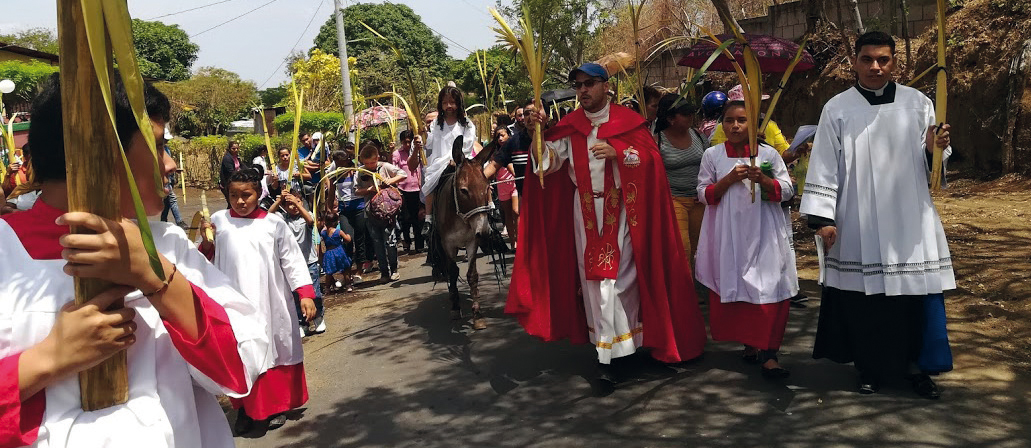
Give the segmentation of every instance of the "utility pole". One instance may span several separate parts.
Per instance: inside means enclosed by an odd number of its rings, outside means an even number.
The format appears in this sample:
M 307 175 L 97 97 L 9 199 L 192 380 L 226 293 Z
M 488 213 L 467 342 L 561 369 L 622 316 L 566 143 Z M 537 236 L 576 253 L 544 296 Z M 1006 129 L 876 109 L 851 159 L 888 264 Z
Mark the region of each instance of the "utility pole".
M 344 99 L 344 117 L 346 122 L 350 122 L 354 115 L 353 99 L 351 85 L 344 24 L 344 12 L 341 4 L 341 0 L 334 0 L 335 8 L 335 18 L 337 31 L 339 59 L 340 59 L 342 80 L 342 87 Z

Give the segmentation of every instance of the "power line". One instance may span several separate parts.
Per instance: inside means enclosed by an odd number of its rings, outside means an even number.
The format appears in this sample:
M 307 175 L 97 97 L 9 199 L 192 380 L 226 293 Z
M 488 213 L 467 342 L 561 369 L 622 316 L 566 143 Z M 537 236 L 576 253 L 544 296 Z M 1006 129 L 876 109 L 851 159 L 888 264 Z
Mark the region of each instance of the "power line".
M 309 29 L 314 20 L 317 16 L 322 7 L 325 3 L 325 0 L 322 0 L 318 6 L 315 11 L 304 30 L 300 35 L 294 45 L 290 50 L 291 54 L 295 50 L 297 46 Z M 259 90 L 265 86 L 275 75 L 281 67 L 285 64 L 286 58 L 284 57 L 276 68 L 272 73 L 258 88 Z
M 162 18 L 176 15 L 216 5 L 229 2 L 234 0 L 223 0 L 217 2 L 199 6 L 192 8 L 171 13 L 166 14 L 148 19 L 146 20 L 154 20 Z
M 190 38 L 195 37 L 217 28 L 234 21 L 279 0 L 271 0 L 259 6 L 244 13 L 212 27 L 198 33 L 191 35 Z

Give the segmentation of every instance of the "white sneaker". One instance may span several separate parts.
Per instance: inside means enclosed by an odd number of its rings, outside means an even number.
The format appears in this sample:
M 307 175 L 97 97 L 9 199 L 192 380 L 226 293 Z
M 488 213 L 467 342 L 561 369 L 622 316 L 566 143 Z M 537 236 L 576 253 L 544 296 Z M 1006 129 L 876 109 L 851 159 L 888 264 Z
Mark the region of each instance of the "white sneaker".
M 335 282 L 335 287 L 338 289 L 342 288 L 343 286 L 342 282 L 338 281 Z
M 303 326 L 299 326 L 299 334 L 301 338 L 304 338 L 308 336 L 307 331 L 307 329 Z
M 396 281 L 400 280 L 400 276 L 399 272 L 395 272 L 390 276 L 390 280 L 392 281 Z
M 324 319 L 324 316 L 320 314 L 313 320 L 312 325 L 315 327 L 314 332 L 317 333 L 323 333 L 327 330 L 327 326 Z

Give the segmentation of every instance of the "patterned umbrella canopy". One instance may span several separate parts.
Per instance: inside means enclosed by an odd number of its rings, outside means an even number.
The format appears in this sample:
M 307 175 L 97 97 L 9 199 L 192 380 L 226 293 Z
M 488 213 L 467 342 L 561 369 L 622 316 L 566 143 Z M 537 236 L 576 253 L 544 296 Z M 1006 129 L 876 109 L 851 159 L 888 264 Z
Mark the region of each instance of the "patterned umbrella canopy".
M 355 125 L 363 127 L 363 129 L 392 121 L 404 120 L 408 119 L 408 115 L 404 109 L 392 106 L 378 105 L 363 110 L 355 114 Z
M 765 73 L 784 73 L 799 48 L 798 44 L 787 40 L 765 35 L 745 34 L 744 36 L 757 56 L 761 70 Z M 679 61 L 678 65 L 687 67 L 700 68 L 718 47 L 712 42 L 704 40 L 693 45 Z M 730 60 L 724 53 L 709 66 L 708 71 L 735 72 Z M 796 72 L 810 69 L 814 67 L 815 63 L 811 55 L 807 52 L 803 52 L 802 58 L 795 67 Z M 727 49 L 733 54 L 735 59 L 743 66 L 743 54 L 742 45 L 734 44 Z M 734 40 L 734 36 L 730 34 L 717 35 L 720 41 Z

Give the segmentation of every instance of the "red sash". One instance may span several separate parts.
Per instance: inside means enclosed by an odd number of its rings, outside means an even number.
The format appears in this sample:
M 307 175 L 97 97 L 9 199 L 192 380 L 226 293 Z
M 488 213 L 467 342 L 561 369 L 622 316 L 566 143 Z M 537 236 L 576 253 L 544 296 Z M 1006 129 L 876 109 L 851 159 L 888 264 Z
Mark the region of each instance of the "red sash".
M 587 137 L 575 132 L 570 136 L 574 170 L 577 183 L 577 192 L 584 220 L 586 239 L 584 262 L 587 280 L 598 281 L 606 279 L 616 279 L 620 262 L 620 253 L 618 241 L 619 218 L 622 201 L 621 189 L 615 188 L 613 160 L 606 160 L 605 167 L 604 187 L 602 192 L 593 191 L 589 157 L 587 149 Z M 604 202 L 603 223 L 597 223 L 594 198 L 605 198 Z

